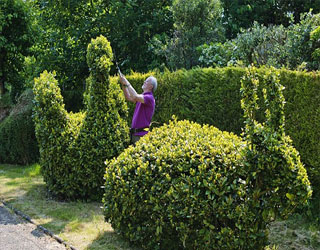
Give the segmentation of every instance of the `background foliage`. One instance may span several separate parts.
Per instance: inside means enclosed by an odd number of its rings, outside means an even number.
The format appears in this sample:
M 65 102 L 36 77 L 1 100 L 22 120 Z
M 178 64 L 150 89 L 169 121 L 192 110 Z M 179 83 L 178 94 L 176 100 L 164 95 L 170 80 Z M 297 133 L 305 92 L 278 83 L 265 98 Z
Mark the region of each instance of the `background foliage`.
M 320 17 L 309 12 L 302 15 L 299 23 L 292 23 L 287 27 L 281 25 L 267 26 L 254 22 L 253 26 L 246 30 L 242 30 L 235 39 L 229 40 L 224 43 L 219 42 L 217 43 L 204 44 L 198 48 L 201 54 L 199 60 L 202 66 L 206 66 L 223 67 L 229 65 L 243 64 L 247 66 L 253 64 L 257 66 L 269 65 L 278 68 L 284 67 L 291 69 L 296 69 L 319 70 L 319 61 L 315 55 L 314 49 L 319 46 L 315 37 L 312 39 L 311 34 L 320 24 Z
M 25 87 L 32 87 L 34 77 L 38 77 L 44 70 L 55 71 L 65 102 L 67 110 L 78 111 L 83 108 L 83 93 L 86 88 L 85 80 L 89 75 L 85 57 L 86 47 L 90 40 L 102 34 L 110 41 L 122 71 L 127 73 L 132 71 L 147 72 L 156 68 L 163 70 L 167 67 L 173 70 L 184 68 L 189 69 L 196 66 L 221 66 L 241 64 L 249 65 L 253 63 L 258 66 L 267 64 L 275 67 L 304 68 L 314 70 L 320 68 L 316 50 L 319 46 L 316 38 L 310 40 L 310 33 L 320 25 L 316 14 L 302 14 L 312 8 L 314 13 L 319 11 L 318 1 L 288 1 L 284 0 L 252 1 L 205 0 L 198 1 L 172 0 L 161 1 L 157 0 L 148 1 L 134 0 L 130 1 L 98 0 L 60 0 L 56 3 L 44 0 L 1 0 L 4 2 L 20 8 L 19 16 L 21 24 L 4 30 L 19 28 L 19 32 L 12 30 L 15 35 L 10 37 L 10 32 L 2 32 L 2 44 L 7 51 L 13 43 L 21 55 L 29 57 L 16 60 L 8 59 L 15 63 L 19 62 L 19 66 L 2 63 L 1 70 L 9 72 L 6 77 L 12 77 L 10 81 L 3 78 L 14 99 Z M 8 22 L 11 11 L 1 11 L 3 25 Z M 32 45 L 28 55 L 25 50 Z M 116 72 L 113 66 L 111 74 Z M 13 38 L 18 41 L 10 42 Z
M 320 4 L 319 0 L 292 0 L 294 1 L 286 0 L 248 0 L 244 1 L 240 0 L 221 0 L 224 9 L 224 13 L 223 17 L 226 24 L 226 36 L 229 38 L 234 38 L 242 28 L 246 29 L 252 26 L 255 21 L 264 25 L 283 25 L 286 27 L 290 22 L 290 14 L 292 14 L 296 24 L 300 21 L 300 14 L 307 12 L 312 8 L 316 14 L 320 9 Z
M 153 39 L 150 43 L 150 47 L 156 55 L 162 56 L 166 58 L 166 64 L 171 69 L 184 68 L 189 69 L 198 64 L 198 53 L 196 49 L 198 46 L 208 41 L 218 41 L 224 38 L 222 25 L 219 21 L 221 16 L 222 10 L 221 5 L 219 0 L 194 0 L 190 1 L 180 0 L 174 0 L 171 8 L 174 22 L 173 27 L 173 31 L 167 36 L 159 34 L 153 37 Z

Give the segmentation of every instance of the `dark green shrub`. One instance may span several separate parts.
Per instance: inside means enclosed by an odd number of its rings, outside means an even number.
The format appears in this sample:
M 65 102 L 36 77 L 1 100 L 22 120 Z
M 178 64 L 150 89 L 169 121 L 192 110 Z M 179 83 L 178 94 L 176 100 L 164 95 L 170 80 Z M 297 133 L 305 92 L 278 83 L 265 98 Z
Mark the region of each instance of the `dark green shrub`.
M 278 77 L 273 70 L 266 71 L 262 80 L 267 87 L 263 90 L 266 109 L 265 114 L 266 123 L 260 123 L 255 120 L 255 112 L 259 109 L 257 92 L 259 80 L 254 68 L 242 81 L 242 106 L 245 112 L 245 142 L 235 135 L 207 125 L 202 126 L 188 121 L 172 122 L 154 130 L 139 141 L 135 147 L 129 147 L 119 157 L 107 162 L 105 178 L 104 212 L 106 219 L 110 221 L 113 227 L 131 241 L 140 244 L 147 249 L 263 249 L 267 244 L 267 225 L 277 216 L 286 216 L 297 206 L 304 204 L 311 195 L 311 190 L 306 171 L 300 161 L 299 155 L 284 132 L 284 99 Z
M 109 72 L 112 61 L 112 51 L 109 43 L 106 38 L 101 36 L 89 43 L 87 54 L 87 59 L 91 74 L 87 80 L 87 90 L 85 96 L 86 113 L 68 113 L 65 109 L 59 87 L 53 73 L 43 72 L 35 81 L 34 87 L 35 97 L 35 106 L 34 113 L 37 137 L 40 147 L 40 161 L 44 178 L 48 188 L 54 195 L 68 199 L 83 198 L 96 199 L 101 198 L 102 194 L 101 186 L 103 182 L 104 167 L 103 163 L 106 158 L 110 159 L 118 155 L 128 144 L 128 127 L 123 117 L 127 116 L 127 107 L 122 93 L 117 83 L 109 83 Z
M 34 124 L 32 118 L 32 112 L 33 102 L 32 104 L 33 95 L 32 91 L 29 89 L 22 94 L 18 100 L 17 104 L 12 109 L 9 116 L 4 119 L 0 124 L 0 163 L 21 164 L 25 165 L 33 163 L 37 161 L 39 157 L 39 151 L 35 135 L 34 128 Z

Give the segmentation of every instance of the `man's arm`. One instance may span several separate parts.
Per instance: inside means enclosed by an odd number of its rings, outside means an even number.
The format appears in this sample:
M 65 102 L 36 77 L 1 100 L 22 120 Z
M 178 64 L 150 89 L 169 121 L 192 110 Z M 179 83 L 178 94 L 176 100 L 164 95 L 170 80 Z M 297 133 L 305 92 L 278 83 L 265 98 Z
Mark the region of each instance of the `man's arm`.
M 122 89 L 124 93 L 125 97 L 127 100 L 136 103 L 134 102 L 139 102 L 144 103 L 144 96 L 141 94 L 137 94 L 137 93 L 130 83 L 125 77 L 125 76 L 121 74 L 120 77 L 120 81 L 122 85 Z

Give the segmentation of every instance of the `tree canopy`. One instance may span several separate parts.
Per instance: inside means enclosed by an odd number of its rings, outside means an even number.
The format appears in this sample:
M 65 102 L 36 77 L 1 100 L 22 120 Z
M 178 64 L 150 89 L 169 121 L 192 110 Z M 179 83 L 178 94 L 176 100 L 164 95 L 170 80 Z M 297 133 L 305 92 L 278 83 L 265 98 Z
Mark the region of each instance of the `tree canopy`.
M 0 0 L 0 77 L 0 92 L 2 96 L 7 90 L 7 88 L 11 88 L 11 94 L 13 99 L 20 94 L 23 87 L 22 79 L 20 78 L 19 73 L 22 67 L 24 57 L 28 54 L 29 48 L 32 44 L 32 37 L 31 14 L 29 10 L 28 5 L 24 0 Z
M 226 24 L 226 38 L 234 38 L 239 32 L 241 28 L 247 29 L 252 26 L 255 21 L 261 24 L 267 25 L 271 24 L 278 25 L 282 24 L 286 27 L 290 22 L 290 18 L 289 14 L 292 14 L 295 22 L 299 22 L 301 13 L 308 12 L 311 8 L 316 13 L 320 11 L 320 0 L 221 0 L 224 10 L 223 18 Z

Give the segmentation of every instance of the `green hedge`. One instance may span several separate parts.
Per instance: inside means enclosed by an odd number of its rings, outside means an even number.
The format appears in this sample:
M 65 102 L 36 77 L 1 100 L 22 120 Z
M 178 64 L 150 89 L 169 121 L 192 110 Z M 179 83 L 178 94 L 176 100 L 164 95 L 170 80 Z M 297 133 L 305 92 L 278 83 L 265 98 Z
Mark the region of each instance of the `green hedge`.
M 104 206 L 104 214 L 115 230 L 131 241 L 148 249 L 263 249 L 267 244 L 267 225 L 278 216 L 285 217 L 298 206 L 306 204 L 312 193 L 306 171 L 302 164 L 298 153 L 292 145 L 292 141 L 284 134 L 284 101 L 277 73 L 271 70 L 265 72 L 265 76 L 259 81 L 255 69 L 251 69 L 242 81 L 242 107 L 245 112 L 245 121 L 244 140 L 230 132 L 223 132 L 213 126 L 201 125 L 187 121 L 174 121 L 155 129 L 137 143 L 135 147 L 129 147 L 118 157 L 106 163 Z M 265 115 L 263 124 L 254 119 L 259 106 L 257 100 L 258 84 L 261 80 L 265 84 L 264 97 L 260 102 L 265 103 Z
M 188 119 L 203 124 L 208 124 L 213 125 L 222 130 L 232 132 L 240 135 L 244 123 L 243 114 L 240 104 L 240 80 L 245 72 L 245 68 L 235 67 L 228 67 L 224 68 L 200 68 L 187 71 L 168 72 L 162 73 L 152 72 L 148 74 L 140 74 L 134 73 L 127 77 L 136 89 L 139 90 L 145 78 L 153 73 L 158 79 L 159 87 L 155 93 L 156 103 L 156 109 L 153 120 L 155 126 L 161 125 L 169 120 L 174 114 L 180 119 Z M 313 184 L 316 187 L 320 185 L 320 145 L 319 141 L 320 135 L 320 74 L 312 72 L 310 73 L 282 69 L 278 71 L 280 74 L 280 83 L 285 86 L 284 95 L 287 103 L 285 107 L 285 114 L 286 118 L 285 127 L 287 133 L 292 139 L 294 145 L 300 153 L 302 161 L 306 165 Z M 262 79 L 266 69 L 262 68 L 257 71 L 258 77 Z M 260 120 L 264 117 L 263 112 L 263 104 L 261 104 L 262 108 L 262 112 L 257 114 Z M 129 123 L 133 113 L 133 106 L 130 106 L 129 119 Z M 111 80 L 116 81 L 115 77 Z
M 106 38 L 100 36 L 88 45 L 87 60 L 90 71 L 90 75 L 87 80 L 87 88 L 85 96 L 85 113 L 69 113 L 65 110 L 60 89 L 53 73 L 43 72 L 35 81 L 34 87 L 35 99 L 34 118 L 36 126 L 36 134 L 40 149 L 40 162 L 44 179 L 50 192 L 61 198 L 74 199 L 101 199 L 105 158 L 110 159 L 118 155 L 127 147 L 129 140 L 129 130 L 125 120 L 127 113 L 127 106 L 121 90 L 118 84 L 109 82 L 109 72 L 112 61 L 112 51 L 109 43 Z
M 32 90 L 28 89 L 21 95 L 16 104 L 11 111 L 9 116 L 4 119 L 0 124 L 0 163 L 18 164 L 22 164 L 24 165 L 33 163 L 39 160 L 39 150 L 35 135 L 34 128 L 34 124 L 32 119 L 33 95 Z

